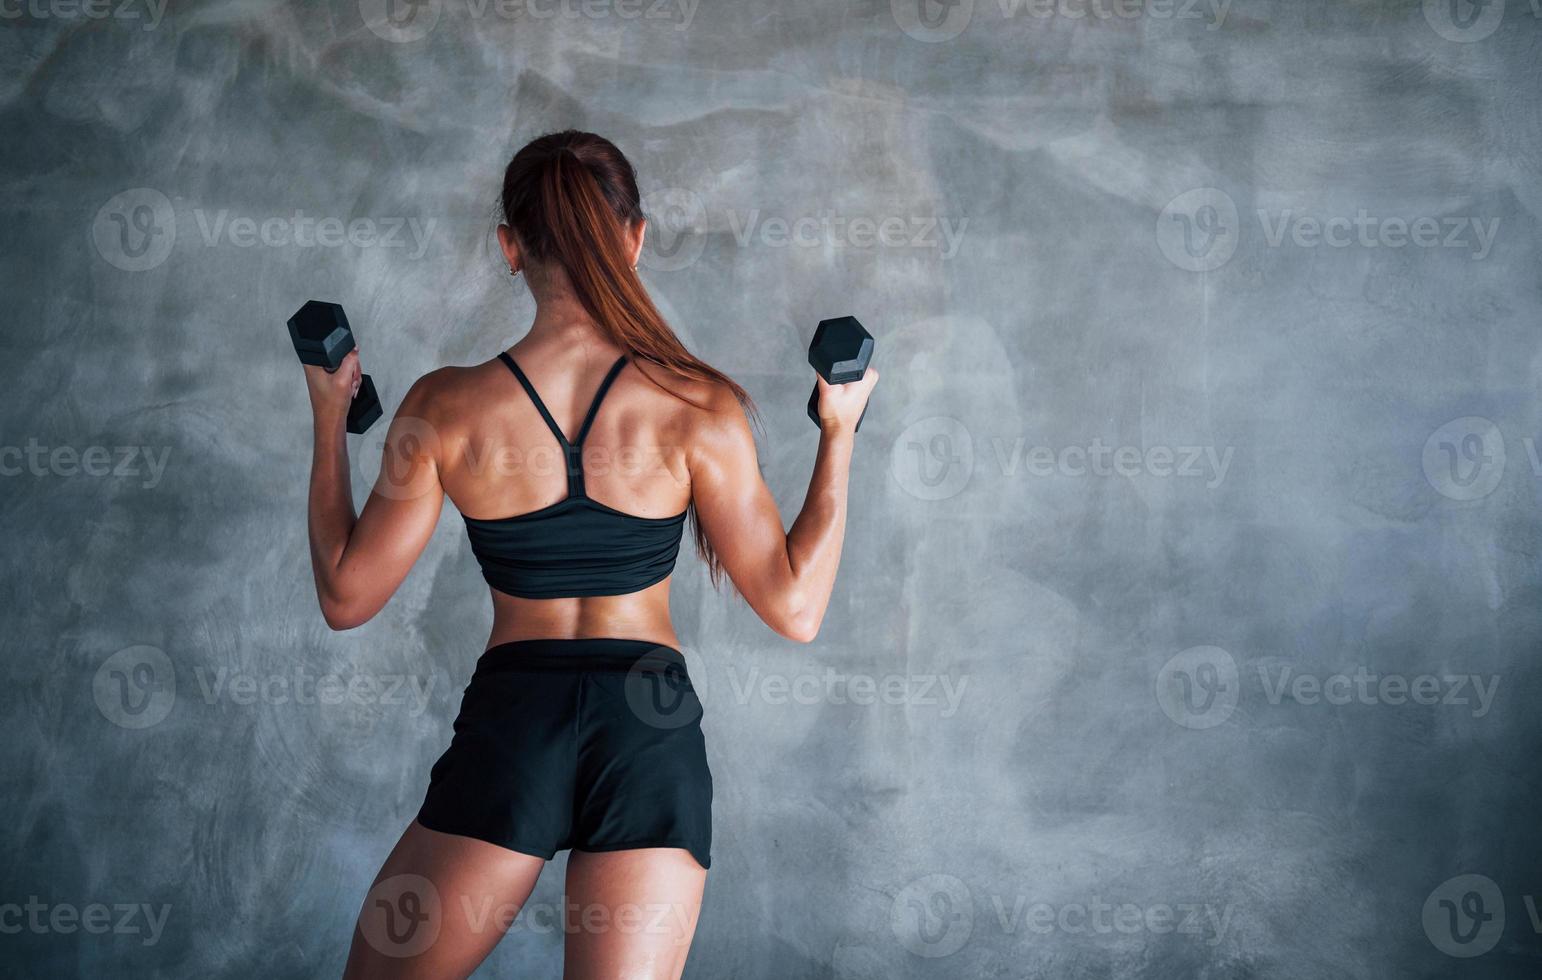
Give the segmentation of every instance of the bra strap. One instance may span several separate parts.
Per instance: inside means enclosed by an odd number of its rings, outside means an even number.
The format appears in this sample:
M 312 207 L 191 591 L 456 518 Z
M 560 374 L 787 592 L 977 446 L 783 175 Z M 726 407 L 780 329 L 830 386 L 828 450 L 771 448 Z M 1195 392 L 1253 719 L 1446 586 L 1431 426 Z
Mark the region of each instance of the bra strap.
M 570 443 L 561 430 L 529 380 L 507 351 L 499 353 L 499 357 L 514 375 L 521 385 L 556 439 L 564 454 L 569 496 L 581 497 L 585 495 L 584 478 L 582 463 L 582 445 L 597 415 L 601 403 L 613 383 L 627 362 L 625 354 L 614 364 L 600 385 L 583 422 L 575 442 Z
M 596 417 L 602 401 L 616 378 L 625 366 L 628 358 L 624 355 L 615 362 L 599 387 L 592 403 L 577 435 L 576 444 L 582 446 Z
M 499 357 L 506 365 L 517 379 L 538 411 L 550 430 L 563 447 L 568 447 L 569 443 L 527 377 L 507 352 L 500 352 Z

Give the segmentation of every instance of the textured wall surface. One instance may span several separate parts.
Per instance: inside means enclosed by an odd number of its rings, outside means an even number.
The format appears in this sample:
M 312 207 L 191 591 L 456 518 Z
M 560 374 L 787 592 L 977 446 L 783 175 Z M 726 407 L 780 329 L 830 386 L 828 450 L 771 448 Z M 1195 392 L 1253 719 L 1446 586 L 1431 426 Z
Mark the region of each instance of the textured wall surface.
M 818 318 L 855 312 L 876 334 L 883 379 L 859 440 L 845 565 L 822 636 L 809 648 L 782 642 L 684 560 L 674 610 L 703 698 L 717 790 L 715 861 L 689 977 L 739 977 L 1537 977 L 1542 631 L 1542 291 L 1542 21 L 1536 1 L 1013 0 L 775 3 L 681 0 L 369 0 L 323 3 L 8 0 L 0 6 L 5 345 L 0 364 L 5 528 L 0 960 L 16 976 L 336 976 L 363 891 L 417 805 L 491 621 L 489 602 L 452 510 L 397 598 L 364 629 L 333 635 L 315 608 L 304 543 L 309 408 L 283 321 L 306 297 L 334 298 L 348 308 L 388 412 L 423 371 L 486 359 L 525 329 L 532 304 L 489 252 L 498 177 L 512 149 L 538 133 L 574 125 L 611 136 L 637 163 L 655 223 L 644 278 L 689 345 L 746 384 L 764 411 L 763 468 L 790 521 L 814 455 L 804 350 Z M 558 976 L 561 942 L 545 919 L 521 919 L 480 976 Z M 378 463 L 380 427 L 353 442 L 359 494 Z M 560 858 L 532 902 L 560 901 Z

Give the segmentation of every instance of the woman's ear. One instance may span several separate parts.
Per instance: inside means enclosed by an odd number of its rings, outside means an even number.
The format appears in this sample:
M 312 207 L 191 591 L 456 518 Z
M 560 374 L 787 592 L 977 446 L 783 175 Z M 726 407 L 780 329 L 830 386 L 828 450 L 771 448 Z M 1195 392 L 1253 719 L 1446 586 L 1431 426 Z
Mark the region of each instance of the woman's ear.
M 630 262 L 635 270 L 639 262 L 646 232 L 646 219 L 642 218 L 634 222 L 628 234 L 627 244 Z
M 523 267 L 523 258 L 517 237 L 509 225 L 505 224 L 500 224 L 497 229 L 497 236 L 501 250 L 511 273 L 520 271 Z

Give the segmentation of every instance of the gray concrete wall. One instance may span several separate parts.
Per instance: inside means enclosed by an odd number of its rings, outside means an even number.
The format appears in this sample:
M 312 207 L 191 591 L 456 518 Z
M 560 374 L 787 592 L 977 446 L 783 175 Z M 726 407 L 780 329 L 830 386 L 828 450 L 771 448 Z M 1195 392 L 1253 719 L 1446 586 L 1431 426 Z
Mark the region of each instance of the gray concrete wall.
M 690 977 L 1536 977 L 1542 853 L 1536 842 L 1542 519 L 1538 216 L 1542 209 L 1542 20 L 1531 2 L 1198 3 L 878 0 L 798 4 L 432 0 L 392 21 L 383 1 L 90 7 L 29 0 L 0 25 L 4 223 L 4 685 L 3 961 L 20 976 L 335 976 L 362 891 L 417 805 L 490 622 L 489 602 L 452 510 L 398 597 L 362 630 L 329 634 L 314 605 L 305 552 L 308 406 L 282 321 L 309 296 L 346 304 L 389 412 L 421 372 L 489 357 L 523 330 L 532 306 L 487 250 L 501 165 L 530 136 L 569 125 L 608 134 L 635 159 L 656 221 L 645 280 L 690 346 L 746 384 L 764 411 L 763 470 L 790 520 L 815 449 L 803 352 L 818 318 L 855 312 L 877 334 L 883 380 L 860 437 L 845 565 L 823 633 L 811 648 L 782 642 L 684 561 L 674 609 L 704 695 L 717 794 L 715 862 Z M 521 922 L 480 975 L 556 977 L 561 941 L 542 922 Z M 361 485 L 377 464 L 381 428 L 354 443 Z M 533 901 L 557 902 L 561 867 L 549 869 Z

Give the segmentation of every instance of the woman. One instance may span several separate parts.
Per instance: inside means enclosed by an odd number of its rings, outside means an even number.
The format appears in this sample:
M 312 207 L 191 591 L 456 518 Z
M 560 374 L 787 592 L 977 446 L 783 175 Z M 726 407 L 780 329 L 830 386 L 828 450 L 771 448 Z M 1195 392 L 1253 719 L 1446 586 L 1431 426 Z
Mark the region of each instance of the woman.
M 693 699 L 669 614 L 669 581 L 687 512 L 694 516 L 696 544 L 717 581 L 723 572 L 769 627 L 800 643 L 815 637 L 832 591 L 842 546 L 853 433 L 878 374 L 841 387 L 818 382 L 821 439 L 805 504 L 789 532 L 759 474 L 744 389 L 685 350 L 651 302 L 635 270 L 645 231 L 633 167 L 612 143 L 592 134 L 569 131 L 540 137 L 516 153 L 505 172 L 499 240 L 511 275 L 523 275 L 538 304 L 530 332 L 504 354 L 479 366 L 434 370 L 411 387 L 388 433 L 379 480 L 361 515 L 352 510 L 344 432 L 347 407 L 361 375 L 356 352 L 333 374 L 306 367 L 316 429 L 309 511 L 313 568 L 322 611 L 333 629 L 358 627 L 382 608 L 427 544 L 447 495 L 460 511 L 493 597 L 493 631 L 462 702 L 451 746 L 434 767 L 423 807 L 385 862 L 356 927 L 346 976 L 465 977 L 486 957 L 556 851 L 568 848 L 565 971 L 568 977 L 678 978 L 693 934 L 709 860 L 711 784 L 697 716 L 654 717 L 636 691 Z

